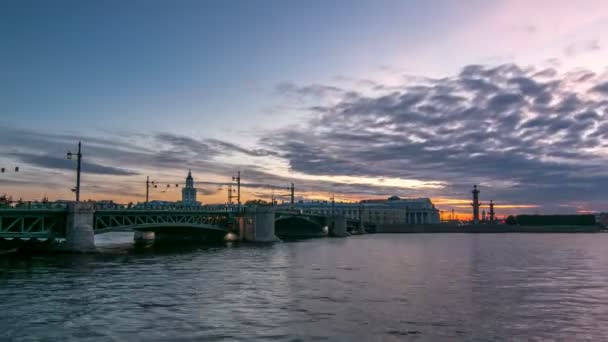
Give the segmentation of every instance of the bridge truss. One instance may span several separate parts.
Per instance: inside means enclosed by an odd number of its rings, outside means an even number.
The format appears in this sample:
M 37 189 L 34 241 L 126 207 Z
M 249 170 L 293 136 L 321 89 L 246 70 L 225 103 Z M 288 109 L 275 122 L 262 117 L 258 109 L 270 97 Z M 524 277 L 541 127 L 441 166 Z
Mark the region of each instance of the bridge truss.
M 96 234 L 110 231 L 133 230 L 140 230 L 162 228 L 198 228 L 228 231 L 234 228 L 236 224 L 236 220 L 233 214 L 229 212 L 215 212 L 173 211 L 142 210 L 104 210 L 95 212 L 94 225 L 94 230 Z
M 66 210 L 62 209 L 41 209 L 37 210 L 27 209 L 0 209 L 0 238 L 39 238 L 44 239 L 65 236 L 66 218 Z

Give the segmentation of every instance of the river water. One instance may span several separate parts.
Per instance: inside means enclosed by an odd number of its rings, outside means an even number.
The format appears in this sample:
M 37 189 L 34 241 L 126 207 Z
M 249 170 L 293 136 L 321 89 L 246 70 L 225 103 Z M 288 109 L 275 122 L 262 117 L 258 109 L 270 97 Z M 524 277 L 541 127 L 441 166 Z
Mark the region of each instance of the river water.
M 201 247 L 133 249 L 130 235 L 113 234 L 99 239 L 100 253 L 93 255 L 58 255 L 23 258 L 0 256 L 0 341 L 222 341 L 226 340 L 311 341 L 393 341 L 608 340 L 608 234 L 436 234 L 368 235 L 337 239 L 320 239 L 263 246 Z

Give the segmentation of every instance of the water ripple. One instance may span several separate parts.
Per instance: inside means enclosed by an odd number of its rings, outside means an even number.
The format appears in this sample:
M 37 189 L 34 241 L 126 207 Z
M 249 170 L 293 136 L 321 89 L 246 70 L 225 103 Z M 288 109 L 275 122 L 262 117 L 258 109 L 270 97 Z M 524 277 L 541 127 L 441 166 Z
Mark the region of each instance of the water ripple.
M 608 242 L 608 234 L 573 235 L 545 234 L 502 234 L 496 235 L 419 234 L 415 235 L 370 235 L 340 240 L 323 239 L 265 246 L 163 248 L 139 250 L 132 247 L 130 243 L 106 237 L 99 254 L 76 256 L 60 255 L 22 259 L 7 257 L 0 259 L 0 317 L 3 339 L 15 341 L 121 341 L 127 340 L 166 341 L 232 340 L 303 341 L 319 340 L 340 341 L 391 341 L 586 340 L 608 340 L 608 286 L 608 253 L 604 247 Z

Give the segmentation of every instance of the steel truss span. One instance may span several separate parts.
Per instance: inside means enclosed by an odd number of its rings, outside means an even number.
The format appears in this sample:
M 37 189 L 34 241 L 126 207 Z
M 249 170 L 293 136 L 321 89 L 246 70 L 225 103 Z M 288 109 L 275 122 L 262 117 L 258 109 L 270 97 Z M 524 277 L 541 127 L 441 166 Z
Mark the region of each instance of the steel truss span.
M 115 211 L 95 211 L 94 230 L 96 234 L 113 231 L 138 230 L 145 230 L 158 228 L 169 229 L 169 228 L 208 229 L 222 231 L 227 231 L 232 228 L 235 223 L 233 215 L 227 212 L 205 212 L 183 211 L 136 211 L 119 210 Z
M 56 237 L 61 237 L 65 235 L 65 231 L 67 214 L 67 210 L 56 210 L 48 209 L 34 210 L 12 209 L 2 209 L 0 212 L 0 238 L 23 238 L 28 239 L 35 238 L 46 239 Z

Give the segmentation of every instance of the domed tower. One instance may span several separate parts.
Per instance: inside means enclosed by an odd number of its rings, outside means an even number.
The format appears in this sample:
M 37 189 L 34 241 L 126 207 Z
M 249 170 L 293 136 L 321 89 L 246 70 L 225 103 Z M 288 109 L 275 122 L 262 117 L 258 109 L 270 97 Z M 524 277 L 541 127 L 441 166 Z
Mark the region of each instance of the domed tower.
M 194 181 L 191 173 L 190 169 L 188 175 L 186 179 L 186 184 L 184 188 L 182 190 L 182 204 L 185 206 L 190 206 L 197 205 L 196 193 L 196 189 L 194 186 Z

